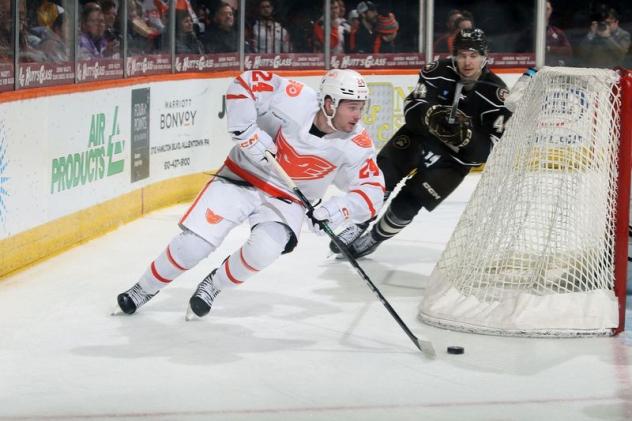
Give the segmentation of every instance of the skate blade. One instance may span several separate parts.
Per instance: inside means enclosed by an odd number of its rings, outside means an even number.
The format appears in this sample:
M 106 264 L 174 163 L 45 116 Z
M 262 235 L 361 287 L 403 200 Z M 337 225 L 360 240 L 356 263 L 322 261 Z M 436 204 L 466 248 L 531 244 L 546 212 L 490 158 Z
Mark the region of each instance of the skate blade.
M 110 314 L 112 316 L 121 316 L 126 315 L 122 310 L 121 308 L 117 306 L 117 307 L 112 310 Z
M 202 319 L 194 313 L 190 305 L 189 305 L 186 312 L 185 317 L 185 321 L 189 321 L 200 320 Z

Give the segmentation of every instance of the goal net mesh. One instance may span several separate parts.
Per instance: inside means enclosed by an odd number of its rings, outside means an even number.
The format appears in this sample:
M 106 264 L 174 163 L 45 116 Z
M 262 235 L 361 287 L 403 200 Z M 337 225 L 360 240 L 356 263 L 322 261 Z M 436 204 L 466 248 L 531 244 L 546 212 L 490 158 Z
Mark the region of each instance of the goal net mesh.
M 618 324 L 618 304 L 614 292 L 614 243 L 620 98 L 617 73 L 612 70 L 556 68 L 543 68 L 533 79 L 508 124 L 501 141 L 495 146 L 475 191 L 433 272 L 420 309 L 420 318 L 427 323 L 453 329 L 490 334 L 536 336 L 575 336 L 609 334 Z

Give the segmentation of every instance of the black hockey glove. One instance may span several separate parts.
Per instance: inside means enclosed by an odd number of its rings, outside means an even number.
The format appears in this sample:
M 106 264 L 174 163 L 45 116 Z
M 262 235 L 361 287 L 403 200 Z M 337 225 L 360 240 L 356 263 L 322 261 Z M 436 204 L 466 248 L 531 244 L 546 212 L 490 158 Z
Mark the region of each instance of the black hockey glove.
M 470 142 L 472 135 L 472 126 L 471 119 L 465 114 L 458 109 L 455 115 L 453 124 L 449 122 L 449 117 L 451 109 L 449 106 L 435 105 L 428 109 L 426 113 L 424 122 L 430 134 L 431 134 L 453 149 L 457 149 L 465 146 Z

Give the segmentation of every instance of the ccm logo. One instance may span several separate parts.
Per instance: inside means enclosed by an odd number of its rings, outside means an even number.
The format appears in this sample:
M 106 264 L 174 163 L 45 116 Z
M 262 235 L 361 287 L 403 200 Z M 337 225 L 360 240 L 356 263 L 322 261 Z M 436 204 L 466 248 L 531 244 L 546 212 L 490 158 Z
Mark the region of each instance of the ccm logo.
M 247 140 L 239 144 L 239 146 L 243 149 L 250 147 L 252 145 L 258 141 L 258 135 L 256 134 Z
M 423 182 L 422 185 L 428 192 L 431 196 L 433 196 L 436 200 L 440 200 L 441 198 L 441 197 L 427 182 Z

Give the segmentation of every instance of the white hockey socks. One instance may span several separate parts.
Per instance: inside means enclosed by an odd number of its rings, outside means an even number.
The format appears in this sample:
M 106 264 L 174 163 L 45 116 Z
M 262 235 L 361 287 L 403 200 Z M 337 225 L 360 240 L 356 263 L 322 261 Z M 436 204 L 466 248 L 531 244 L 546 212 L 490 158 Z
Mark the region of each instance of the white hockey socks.
M 216 248 L 200 237 L 188 230 L 184 230 L 171 240 L 167 247 L 151 264 L 139 281 L 142 288 L 149 293 L 153 294 L 160 290 L 184 272 L 192 268 L 209 255 Z
M 254 227 L 248 240 L 240 249 L 236 251 L 227 258 L 218 269 L 214 277 L 214 284 L 220 289 L 237 286 L 261 270 L 268 266 L 281 256 L 290 238 L 290 233 L 288 228 L 281 224 L 276 222 L 267 222 L 259 224 Z

